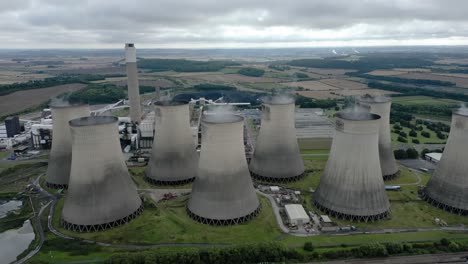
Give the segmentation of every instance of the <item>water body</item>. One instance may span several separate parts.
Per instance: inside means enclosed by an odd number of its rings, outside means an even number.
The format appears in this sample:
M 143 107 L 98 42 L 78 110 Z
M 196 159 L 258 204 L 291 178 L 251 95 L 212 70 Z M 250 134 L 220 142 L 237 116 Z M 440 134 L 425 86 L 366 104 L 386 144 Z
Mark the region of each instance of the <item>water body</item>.
M 31 242 L 34 240 L 35 236 L 30 220 L 26 220 L 21 228 L 17 229 L 8 230 L 0 234 L 0 263 L 10 263 L 16 260 L 16 257 L 28 248 Z
M 22 201 L 18 200 L 9 200 L 11 201 L 3 202 L 5 201 L 0 201 L 0 218 L 3 218 L 7 216 L 9 212 L 17 210 L 21 208 L 22 206 Z

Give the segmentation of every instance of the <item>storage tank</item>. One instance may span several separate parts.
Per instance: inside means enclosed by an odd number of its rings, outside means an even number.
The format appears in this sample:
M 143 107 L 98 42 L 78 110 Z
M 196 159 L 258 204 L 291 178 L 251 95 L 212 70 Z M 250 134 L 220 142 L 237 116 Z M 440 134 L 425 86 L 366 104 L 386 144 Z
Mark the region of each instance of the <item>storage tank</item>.
M 335 217 L 353 221 L 372 221 L 382 219 L 388 216 L 390 212 L 390 204 L 386 193 L 379 160 L 378 139 L 380 116 L 365 112 L 339 112 L 336 116 L 336 129 L 329 158 L 324 173 L 321 177 L 319 185 L 314 195 L 315 204 L 318 208 Z
M 432 204 L 447 211 L 461 215 L 468 215 L 468 164 L 466 156 L 466 152 L 468 148 L 468 111 L 459 110 L 453 113 L 450 133 L 442 156 L 433 174 L 424 191 L 423 197 Z
M 145 179 L 151 183 L 158 185 L 171 185 L 184 184 L 194 181 L 198 167 L 198 156 L 190 127 L 189 112 L 189 107 L 188 103 L 183 102 L 165 101 L 155 102 L 155 115 L 159 121 L 158 125 L 156 128 L 155 139 L 153 143 L 152 154 L 148 166 Z
M 379 154 L 382 173 L 384 180 L 391 180 L 399 175 L 399 169 L 395 159 L 391 142 L 390 125 L 391 98 L 382 96 L 378 96 L 364 95 L 366 96 L 358 97 L 357 103 L 365 107 L 372 113 L 381 116 L 379 130 Z
M 205 224 L 216 225 L 232 225 L 241 223 L 249 220 L 255 217 L 259 212 L 260 208 L 260 204 L 255 192 L 249 172 L 245 155 L 243 140 L 243 119 L 241 116 L 225 114 L 227 115 L 214 115 L 204 116 L 201 123 L 202 135 L 202 143 L 197 177 L 193 184 L 191 196 L 187 208 L 188 214 L 195 220 Z
M 257 179 L 265 181 L 278 182 L 288 182 L 297 180 L 304 176 L 304 165 L 300 152 L 296 136 L 295 121 L 295 108 L 294 99 L 290 98 L 279 100 L 273 97 L 263 99 L 261 122 L 261 126 L 255 146 L 253 157 L 249 166 L 252 176 Z
M 139 86 L 137 64 L 136 51 L 135 47 L 133 43 L 127 43 L 125 46 L 125 50 L 126 68 L 128 80 L 127 81 L 128 90 L 128 94 L 130 109 L 130 118 L 133 123 L 141 123 L 141 110 L 139 90 Z
M 51 106 L 51 109 L 53 121 L 53 130 L 52 143 L 46 175 L 46 184 L 49 188 L 60 189 L 67 189 L 69 180 L 70 173 L 72 150 L 72 144 L 69 121 L 76 118 L 81 117 L 90 116 L 89 105 L 65 105 L 61 106 L 57 105 L 58 106 Z
M 95 116 L 70 120 L 72 139 L 72 155 L 71 172 L 68 191 L 65 198 L 62 217 L 62 224 L 64 228 L 79 232 L 90 232 L 102 230 L 126 223 L 140 214 L 143 208 L 142 203 L 135 186 L 128 172 L 121 149 L 118 134 L 118 118 L 110 116 Z

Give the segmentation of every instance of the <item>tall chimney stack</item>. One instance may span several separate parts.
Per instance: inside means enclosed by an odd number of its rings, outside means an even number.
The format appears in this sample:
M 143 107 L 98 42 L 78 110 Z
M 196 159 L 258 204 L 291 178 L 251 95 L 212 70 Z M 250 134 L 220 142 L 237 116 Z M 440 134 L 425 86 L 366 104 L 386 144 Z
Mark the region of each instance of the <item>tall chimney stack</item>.
M 133 43 L 127 43 L 125 46 L 125 50 L 126 68 L 128 80 L 127 82 L 128 90 L 128 95 L 130 107 L 130 118 L 133 123 L 141 123 L 141 111 L 139 91 L 138 75 L 137 66 L 136 51 L 135 47 Z

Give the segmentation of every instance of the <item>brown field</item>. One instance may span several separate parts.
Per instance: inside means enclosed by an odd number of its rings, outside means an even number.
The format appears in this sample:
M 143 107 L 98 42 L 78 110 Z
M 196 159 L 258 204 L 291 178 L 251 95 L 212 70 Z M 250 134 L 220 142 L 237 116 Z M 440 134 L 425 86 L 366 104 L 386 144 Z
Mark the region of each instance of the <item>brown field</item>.
M 342 98 L 341 96 L 332 94 L 331 95 L 330 91 L 297 91 L 297 94 L 307 97 L 311 98 L 320 99 L 338 99 Z
M 448 76 L 439 75 L 435 74 L 421 73 L 406 73 L 408 74 L 403 74 L 398 76 L 399 78 L 420 79 L 436 80 L 453 82 L 456 83 L 456 86 L 466 88 L 468 88 L 468 78 L 464 78 Z
M 406 73 L 405 72 L 393 70 L 375 70 L 373 71 L 365 73 L 367 74 L 377 76 L 393 76 L 398 75 Z
M 55 86 L 47 88 L 27 90 L 23 91 L 16 92 L 5 96 L 0 96 L 0 112 L 2 116 L 24 110 L 38 105 L 46 101 L 51 98 L 63 93 L 68 92 L 76 91 L 86 87 L 86 84 L 71 84 Z
M 451 58 L 446 58 L 448 59 L 444 59 L 435 61 L 435 63 L 440 64 L 468 64 L 468 58 L 457 58 L 459 59 Z
M 323 79 L 319 82 L 338 88 L 346 90 L 353 89 L 366 89 L 367 87 L 367 85 L 363 83 L 352 81 L 344 79 Z
M 426 68 L 395 68 L 392 70 L 403 72 L 431 72 L 431 70 Z
M 148 86 L 161 87 L 165 88 L 166 87 L 170 87 L 174 86 L 174 83 L 170 81 L 165 79 L 143 78 L 139 77 L 139 84 L 143 86 Z M 113 77 L 111 78 L 106 78 L 105 80 L 93 81 L 93 83 L 109 83 L 114 84 L 118 86 L 126 86 L 127 84 L 127 77 Z
M 320 91 L 335 90 L 340 89 L 327 84 L 326 84 L 321 81 L 304 81 L 300 82 L 295 82 L 281 83 L 284 85 L 290 87 L 301 87 L 308 90 L 316 91 Z
M 458 73 L 432 73 L 435 75 L 446 76 L 455 77 L 464 78 L 468 78 L 468 74 Z

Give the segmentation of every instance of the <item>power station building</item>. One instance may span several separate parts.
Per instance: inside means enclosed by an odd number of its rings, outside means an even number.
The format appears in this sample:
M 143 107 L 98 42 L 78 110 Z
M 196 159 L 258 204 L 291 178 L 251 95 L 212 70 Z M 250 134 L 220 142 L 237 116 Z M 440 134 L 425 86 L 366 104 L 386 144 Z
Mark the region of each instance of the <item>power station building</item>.
M 62 216 L 62 225 L 67 229 L 79 232 L 90 232 L 102 230 L 126 223 L 140 214 L 143 208 L 142 203 L 135 186 L 128 172 L 121 149 L 118 134 L 118 118 L 110 116 L 95 116 L 75 119 L 70 121 L 72 140 L 72 156 L 71 171 L 68 191 L 65 200 Z
M 130 109 L 130 118 L 133 123 L 141 123 L 141 110 L 139 90 L 139 86 L 137 64 L 136 51 L 135 47 L 133 43 L 127 43 L 125 46 L 125 55 L 127 76 L 128 78 L 127 82 L 128 90 L 128 94 Z
M 385 189 L 379 159 L 378 140 L 380 116 L 365 112 L 339 112 L 336 116 L 336 130 L 330 154 L 324 173 L 321 177 L 319 185 L 314 195 L 315 204 L 320 209 L 335 217 L 353 221 L 372 221 L 386 218 L 390 213 L 390 204 Z
M 433 174 L 424 191 L 423 197 L 432 204 L 447 211 L 461 215 L 468 215 L 468 164 L 466 156 L 466 151 L 468 148 L 468 112 L 464 111 L 458 111 L 453 113 L 450 133 L 442 156 Z
M 53 124 L 53 130 L 52 143 L 46 175 L 46 185 L 50 188 L 57 188 L 55 189 L 67 188 L 69 180 L 72 155 L 72 142 L 69 121 L 76 118 L 90 116 L 89 105 L 69 105 L 67 106 L 52 106 L 51 108 Z
M 379 151 L 380 163 L 384 180 L 389 180 L 394 178 L 399 175 L 399 169 L 396 162 L 393 151 L 391 142 L 390 125 L 391 98 L 380 96 L 376 96 L 366 95 L 358 98 L 358 104 L 368 109 L 370 113 L 376 114 L 380 116 L 379 137 Z
M 194 180 L 198 167 L 198 155 L 190 126 L 189 105 L 183 102 L 160 101 L 155 103 L 155 117 L 159 121 L 156 127 L 155 138 L 153 143 L 152 154 L 148 166 L 145 179 L 151 183 L 159 185 L 168 185 L 185 184 Z
M 244 120 L 241 116 L 227 114 L 223 115 L 212 115 L 204 116 L 201 123 L 202 135 L 202 142 L 198 172 L 197 177 L 193 184 L 191 196 L 187 206 L 187 211 L 190 217 L 204 224 L 217 225 L 230 225 L 242 223 L 255 217 L 260 212 L 260 204 L 255 192 L 246 161 L 243 138 L 243 128 Z
M 288 182 L 296 180 L 304 176 L 304 166 L 296 136 L 295 121 L 295 105 L 293 99 L 278 100 L 273 97 L 264 100 L 262 107 L 261 126 L 257 139 L 253 156 L 249 166 L 252 176 L 257 179 L 266 181 L 277 182 Z

